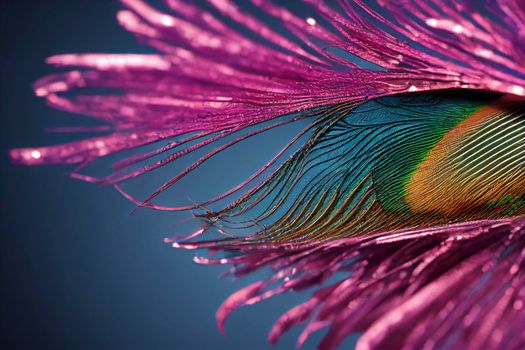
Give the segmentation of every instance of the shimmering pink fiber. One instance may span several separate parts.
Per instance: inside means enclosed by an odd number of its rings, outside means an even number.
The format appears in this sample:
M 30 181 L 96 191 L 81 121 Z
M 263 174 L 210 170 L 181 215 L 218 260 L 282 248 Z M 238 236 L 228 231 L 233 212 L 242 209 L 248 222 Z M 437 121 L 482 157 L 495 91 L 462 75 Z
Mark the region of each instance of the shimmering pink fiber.
M 231 0 L 208 0 L 210 11 L 183 0 L 165 0 L 166 14 L 139 0 L 123 0 L 125 9 L 118 13 L 118 21 L 142 42 L 158 51 L 154 54 L 73 54 L 50 57 L 47 62 L 56 66 L 79 68 L 45 77 L 34 84 L 35 92 L 53 107 L 99 119 L 108 125 L 95 130 L 111 132 L 93 138 L 55 146 L 11 150 L 13 161 L 25 164 L 78 164 L 73 176 L 89 181 L 115 185 L 159 168 L 209 144 L 216 147 L 141 202 L 122 192 L 138 204 L 164 210 L 192 209 L 196 207 L 161 207 L 152 202 L 153 198 L 222 150 L 257 133 L 311 115 L 312 108 L 340 103 L 358 103 L 389 94 L 454 88 L 473 89 L 525 96 L 525 8 L 523 0 L 370 0 L 338 0 L 334 6 L 319 0 L 302 1 L 312 9 L 312 17 L 302 18 L 271 1 L 251 0 L 251 6 L 265 16 L 247 13 Z M 315 291 L 310 300 L 286 313 L 275 325 L 270 334 L 271 343 L 292 326 L 309 321 L 298 344 L 319 328 L 330 327 L 320 347 L 333 350 L 352 332 L 364 332 L 358 343 L 358 349 L 419 349 L 430 348 L 457 349 L 519 349 L 525 347 L 525 288 L 525 235 L 523 218 L 467 223 L 436 228 L 384 233 L 380 235 L 304 245 L 251 245 L 241 240 L 204 243 L 175 243 L 179 247 L 240 251 L 240 256 L 219 260 L 197 259 L 202 263 L 231 263 L 235 274 L 242 275 L 268 265 L 277 271 L 272 279 L 258 282 L 229 298 L 216 315 L 221 329 L 228 314 L 243 304 L 249 304 L 282 292 L 315 287 L 339 271 L 340 281 Z M 78 173 L 82 167 L 99 157 L 178 136 L 177 140 L 148 153 L 134 155 L 115 163 L 112 172 L 101 179 Z M 292 116 L 246 133 L 225 144 L 222 138 L 286 114 Z M 133 165 L 159 155 L 166 157 L 136 170 Z M 233 23 L 254 35 L 249 36 L 224 23 Z M 261 21 L 262 17 L 273 18 L 279 29 Z M 90 94 L 100 88 L 109 89 L 113 94 Z M 354 55 L 369 63 L 366 67 L 355 62 Z M 246 181 L 219 198 L 242 189 Z M 203 234 L 202 228 L 188 238 Z
M 137 36 L 141 42 L 156 49 L 159 54 L 69 54 L 50 57 L 47 62 L 56 66 L 84 68 L 45 77 L 34 84 L 35 92 L 55 108 L 93 117 L 112 125 L 112 134 L 56 146 L 12 150 L 11 155 L 14 161 L 25 164 L 82 163 L 119 151 L 197 131 L 201 137 L 217 132 L 232 132 L 290 113 L 342 102 L 358 102 L 389 94 L 452 88 L 480 89 L 525 96 L 524 8 L 520 0 L 487 1 L 487 10 L 500 21 L 492 21 L 478 12 L 479 1 L 422 1 L 339 1 L 338 11 L 319 0 L 306 0 L 319 19 L 314 25 L 270 1 L 250 0 L 257 8 L 276 19 L 295 36 L 294 40 L 287 38 L 256 17 L 244 12 L 231 0 L 209 1 L 220 13 L 257 34 L 272 45 L 250 38 L 226 25 L 211 13 L 185 1 L 165 0 L 172 13 L 163 13 L 140 0 L 123 0 L 126 9 L 119 12 L 117 17 L 122 26 Z M 100 181 L 116 183 L 162 165 L 158 162 L 143 170 L 124 175 L 121 168 L 137 159 L 130 159 L 117 165 L 117 172 Z M 382 68 L 378 70 L 366 69 L 326 48 L 334 48 L 357 56 Z M 114 89 L 114 95 L 83 95 L 72 97 L 62 93 L 94 88 Z M 381 5 L 395 20 L 390 22 L 372 9 Z M 163 154 L 176 146 L 172 145 L 157 151 Z
M 357 342 L 357 350 L 372 349 L 523 349 L 525 342 L 525 226 L 525 217 L 511 219 L 471 222 L 427 229 L 414 229 L 312 244 L 265 244 L 250 245 L 243 242 L 220 245 L 220 250 L 237 252 L 234 257 L 213 260 L 205 259 L 196 261 L 203 264 L 233 264 L 232 275 L 241 276 L 269 266 L 276 272 L 270 279 L 257 282 L 234 294 L 223 303 L 216 316 L 221 331 L 227 317 L 238 307 L 255 303 L 281 293 L 317 287 L 338 273 L 336 282 L 318 289 L 308 300 L 285 313 L 274 325 L 269 335 L 269 341 L 274 344 L 284 332 L 302 323 L 307 323 L 297 342 L 300 347 L 312 332 L 329 327 L 319 349 L 336 349 L 345 337 L 353 333 L 364 332 Z M 213 248 L 218 243 L 202 244 L 196 246 Z M 193 243 L 181 243 L 181 247 L 196 247 Z

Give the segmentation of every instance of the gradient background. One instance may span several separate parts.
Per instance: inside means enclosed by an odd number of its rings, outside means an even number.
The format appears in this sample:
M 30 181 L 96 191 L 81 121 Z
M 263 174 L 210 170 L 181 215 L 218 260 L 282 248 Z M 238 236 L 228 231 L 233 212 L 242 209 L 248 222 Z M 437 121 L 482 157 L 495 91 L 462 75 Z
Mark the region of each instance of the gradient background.
M 196 252 L 176 251 L 161 241 L 164 236 L 188 232 L 178 216 L 143 210 L 132 216 L 128 215 L 133 206 L 111 188 L 101 188 L 65 177 L 66 167 L 29 168 L 10 165 L 6 151 L 13 147 L 42 145 L 70 140 L 72 135 L 49 134 L 42 130 L 47 127 L 85 124 L 86 119 L 51 109 L 33 95 L 31 84 L 34 80 L 56 70 L 44 64 L 44 59 L 52 54 L 78 52 L 144 52 L 148 49 L 138 45 L 133 37 L 118 26 L 114 17 L 119 6 L 116 1 L 45 0 L 41 1 L 9 1 L 2 4 L 0 21 L 1 31 L 1 169 L 0 319 L 1 324 L 0 349 L 269 349 L 266 338 L 272 323 L 286 310 L 308 296 L 290 294 L 235 312 L 227 324 L 227 336 L 220 336 L 213 315 L 221 302 L 233 292 L 254 280 L 254 276 L 234 282 L 230 279 L 218 280 L 217 276 L 226 268 L 198 266 L 191 261 Z M 258 140 L 237 150 L 235 161 L 244 164 L 261 158 L 261 149 L 279 149 L 279 142 L 292 135 L 288 129 Z M 236 179 L 210 175 L 216 172 L 209 169 L 185 183 L 186 188 L 203 192 L 227 187 L 248 173 L 239 172 Z M 294 330 L 282 338 L 276 349 L 292 349 L 300 330 Z M 315 335 L 303 349 L 314 348 L 321 337 Z

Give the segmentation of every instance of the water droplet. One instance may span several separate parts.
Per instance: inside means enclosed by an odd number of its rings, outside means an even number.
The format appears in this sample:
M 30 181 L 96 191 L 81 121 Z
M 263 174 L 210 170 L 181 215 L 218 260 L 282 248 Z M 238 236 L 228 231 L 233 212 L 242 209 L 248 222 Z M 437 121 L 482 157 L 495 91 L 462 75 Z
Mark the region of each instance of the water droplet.
M 35 150 L 31 152 L 31 157 L 35 159 L 37 159 L 41 158 L 41 153 L 39 151 Z
M 317 23 L 315 19 L 311 17 L 307 17 L 309 18 L 306 18 L 307 25 L 308 24 L 311 26 L 317 25 L 315 24 Z

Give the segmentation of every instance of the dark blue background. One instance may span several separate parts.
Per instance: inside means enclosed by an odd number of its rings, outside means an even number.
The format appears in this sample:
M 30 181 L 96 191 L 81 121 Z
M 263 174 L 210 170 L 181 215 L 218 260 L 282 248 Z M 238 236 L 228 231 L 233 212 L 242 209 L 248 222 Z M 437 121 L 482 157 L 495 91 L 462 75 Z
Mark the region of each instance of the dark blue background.
M 44 133 L 46 127 L 83 124 L 86 119 L 51 109 L 33 95 L 31 84 L 34 80 L 55 70 L 44 65 L 44 59 L 52 54 L 78 52 L 143 52 L 147 49 L 137 45 L 133 37 L 118 26 L 114 18 L 119 5 L 112 1 L 47 0 L 26 2 L 16 1 L 3 2 L 1 10 L 1 168 L 1 312 L 0 349 L 267 349 L 266 335 L 271 325 L 282 312 L 307 296 L 289 294 L 236 312 L 227 324 L 227 337 L 220 336 L 214 321 L 215 310 L 226 297 L 256 277 L 234 282 L 216 278 L 225 268 L 199 266 L 191 262 L 195 252 L 175 251 L 161 241 L 166 235 L 184 233 L 187 224 L 178 224 L 180 216 L 143 210 L 132 216 L 128 215 L 133 206 L 110 188 L 101 188 L 65 177 L 66 167 L 48 167 L 30 168 L 11 165 L 7 157 L 8 148 L 49 144 L 69 140 L 71 136 Z M 237 149 L 234 165 L 264 159 L 260 149 L 272 149 L 273 141 L 285 139 L 293 134 L 284 130 Z M 185 183 L 186 188 L 204 190 L 224 188 L 249 174 L 235 171 L 235 178 L 216 176 L 209 169 Z M 299 331 L 295 330 L 283 338 L 275 349 L 292 349 Z M 304 348 L 312 348 L 320 341 L 317 335 Z M 214 163 L 219 170 L 222 164 Z

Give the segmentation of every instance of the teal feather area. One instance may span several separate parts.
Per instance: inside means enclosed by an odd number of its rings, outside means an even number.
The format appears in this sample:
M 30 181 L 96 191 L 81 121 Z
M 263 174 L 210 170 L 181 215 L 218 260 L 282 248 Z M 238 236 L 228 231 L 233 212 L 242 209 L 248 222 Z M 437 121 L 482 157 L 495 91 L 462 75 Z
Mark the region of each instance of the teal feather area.
M 250 237 L 258 241 L 306 241 L 316 239 L 328 239 L 370 233 L 380 230 L 445 223 L 454 219 L 436 213 L 414 213 L 406 201 L 406 186 L 415 171 L 445 134 L 471 115 L 499 97 L 480 94 L 468 94 L 450 91 L 389 96 L 366 102 L 356 108 L 352 106 L 337 105 L 326 108 L 327 121 L 321 124 L 311 139 L 262 184 L 222 211 L 209 213 L 205 217 L 219 218 L 222 231 L 234 230 L 238 228 L 257 227 L 257 232 Z

